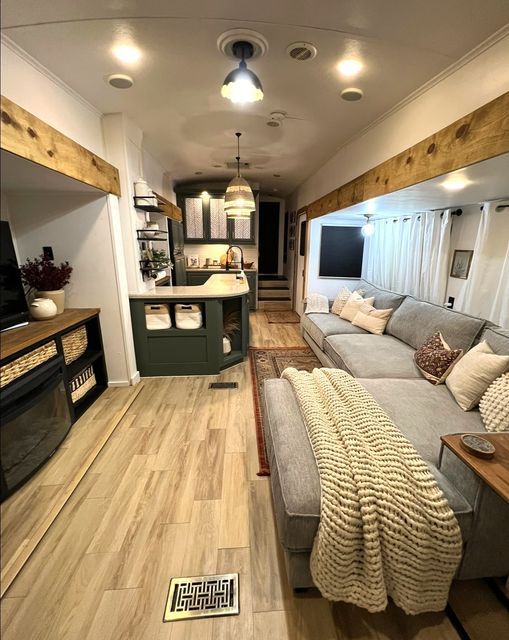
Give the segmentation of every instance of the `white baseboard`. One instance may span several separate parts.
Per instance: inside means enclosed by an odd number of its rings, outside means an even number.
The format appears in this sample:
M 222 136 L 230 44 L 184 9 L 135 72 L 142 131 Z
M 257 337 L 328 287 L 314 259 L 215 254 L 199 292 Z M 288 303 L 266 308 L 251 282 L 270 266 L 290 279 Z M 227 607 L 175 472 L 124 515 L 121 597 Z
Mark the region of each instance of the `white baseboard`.
M 128 380 L 112 380 L 108 381 L 108 387 L 121 387 L 136 386 L 141 380 L 140 376 L 139 371 L 136 371 L 134 375 Z

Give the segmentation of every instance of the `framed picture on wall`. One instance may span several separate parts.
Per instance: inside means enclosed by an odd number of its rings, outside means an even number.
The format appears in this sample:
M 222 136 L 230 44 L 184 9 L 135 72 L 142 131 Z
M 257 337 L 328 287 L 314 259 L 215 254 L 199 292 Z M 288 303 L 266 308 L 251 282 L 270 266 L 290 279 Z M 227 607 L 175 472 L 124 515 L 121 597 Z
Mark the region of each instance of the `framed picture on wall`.
M 451 267 L 450 277 L 463 279 L 467 279 L 469 274 L 472 259 L 473 255 L 473 250 L 456 250 L 455 249 Z

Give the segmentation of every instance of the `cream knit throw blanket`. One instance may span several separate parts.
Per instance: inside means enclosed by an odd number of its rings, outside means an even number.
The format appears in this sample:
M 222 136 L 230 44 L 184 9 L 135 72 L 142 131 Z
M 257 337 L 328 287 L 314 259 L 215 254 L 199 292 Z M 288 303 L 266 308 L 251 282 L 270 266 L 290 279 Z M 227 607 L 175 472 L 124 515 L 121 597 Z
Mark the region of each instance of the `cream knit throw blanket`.
M 293 386 L 305 421 L 319 470 L 321 486 L 321 517 L 311 556 L 311 571 L 314 582 L 326 599 L 350 602 L 374 612 L 386 609 L 388 595 L 408 614 L 443 610 L 446 606 L 449 588 L 461 556 L 462 544 L 460 529 L 453 513 L 427 466 L 410 443 L 391 421 L 368 392 L 345 371 L 332 369 L 316 369 L 311 373 L 290 368 L 282 374 Z

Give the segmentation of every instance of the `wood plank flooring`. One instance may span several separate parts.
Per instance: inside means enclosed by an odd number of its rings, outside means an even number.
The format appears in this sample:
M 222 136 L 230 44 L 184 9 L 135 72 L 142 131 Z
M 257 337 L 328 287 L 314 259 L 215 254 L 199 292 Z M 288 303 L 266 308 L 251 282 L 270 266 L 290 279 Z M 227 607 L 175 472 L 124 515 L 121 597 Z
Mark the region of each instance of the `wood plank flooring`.
M 2 640 L 222 640 L 460 640 L 457 633 L 444 613 L 409 617 L 393 606 L 376 616 L 344 603 L 332 605 L 313 594 L 296 598 L 287 586 L 284 564 L 273 515 L 269 479 L 255 475 L 258 469 L 249 365 L 243 362 L 217 377 L 144 379 L 143 386 L 116 429 L 2 600 Z M 218 572 L 240 572 L 241 614 L 234 617 L 170 623 L 161 623 L 170 577 Z M 508 615 L 483 581 L 454 584 L 451 601 L 473 640 L 504 638 L 504 628 L 509 628 Z M 253 346 L 303 346 L 298 325 L 268 325 L 263 311 L 250 315 Z M 208 390 L 209 381 L 238 381 L 239 389 Z M 39 500 L 51 501 L 51 492 L 39 494 Z M 107 423 L 109 412 L 104 406 L 100 418 Z M 16 528 L 13 520 L 5 535 Z

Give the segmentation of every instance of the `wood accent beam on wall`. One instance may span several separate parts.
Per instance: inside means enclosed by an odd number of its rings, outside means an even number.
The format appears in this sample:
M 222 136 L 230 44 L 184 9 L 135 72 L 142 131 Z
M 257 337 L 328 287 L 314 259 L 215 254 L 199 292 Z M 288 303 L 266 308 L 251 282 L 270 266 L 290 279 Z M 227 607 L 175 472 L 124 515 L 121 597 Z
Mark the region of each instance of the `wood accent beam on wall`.
M 458 120 L 404 151 L 376 166 L 354 179 L 308 205 L 308 218 L 313 219 L 410 186 L 487 159 L 509 152 L 509 91 L 499 97 Z
M 120 182 L 118 170 L 112 165 L 5 97 L 1 95 L 0 148 L 26 159 L 105 192 L 120 196 Z
M 178 222 L 182 222 L 183 218 L 182 212 L 181 208 L 172 203 L 162 196 L 154 192 L 157 199 L 158 207 L 162 209 L 161 213 L 167 217 L 174 220 Z

